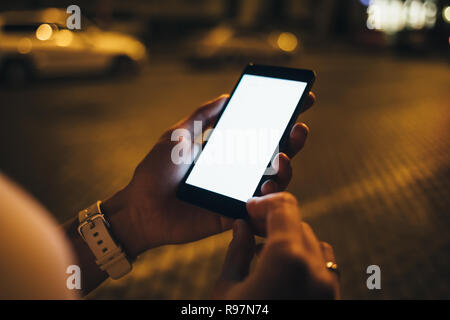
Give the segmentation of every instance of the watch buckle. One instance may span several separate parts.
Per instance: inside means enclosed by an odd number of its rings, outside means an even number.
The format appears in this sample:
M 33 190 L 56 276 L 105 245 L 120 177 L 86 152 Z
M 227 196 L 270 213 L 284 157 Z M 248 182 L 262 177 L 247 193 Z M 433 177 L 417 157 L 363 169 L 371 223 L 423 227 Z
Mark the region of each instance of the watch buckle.
M 84 241 L 86 241 L 82 231 L 82 228 L 89 224 L 91 225 L 91 230 L 95 224 L 95 220 L 99 218 L 102 220 L 105 225 L 109 228 L 110 226 L 109 224 L 102 213 L 98 213 L 96 214 L 91 216 L 87 216 L 85 220 L 78 226 L 78 232 Z

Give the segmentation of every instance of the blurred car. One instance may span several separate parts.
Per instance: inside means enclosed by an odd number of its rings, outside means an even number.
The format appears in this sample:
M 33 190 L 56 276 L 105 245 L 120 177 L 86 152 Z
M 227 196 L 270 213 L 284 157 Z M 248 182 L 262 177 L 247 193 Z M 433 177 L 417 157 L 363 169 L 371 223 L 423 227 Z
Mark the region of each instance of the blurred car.
M 146 48 L 140 41 L 131 36 L 116 32 L 103 31 L 85 17 L 81 17 L 81 30 L 70 30 L 65 26 L 68 15 L 65 10 L 52 8 L 43 10 L 27 11 L 13 11 L 0 13 L 0 75 L 3 81 L 9 84 L 22 83 L 36 76 L 63 75 L 70 75 L 88 72 L 108 71 L 114 74 L 130 73 L 136 71 L 146 58 Z
M 190 42 L 187 51 L 188 52 L 187 59 L 188 63 L 195 67 L 205 67 L 220 66 L 226 64 L 245 64 L 251 61 L 259 63 L 282 63 L 288 61 L 299 52 L 299 44 L 298 37 L 294 34 L 290 32 L 273 31 L 269 33 L 257 32 L 250 30 L 241 30 L 228 26 L 222 25 L 214 28 Z

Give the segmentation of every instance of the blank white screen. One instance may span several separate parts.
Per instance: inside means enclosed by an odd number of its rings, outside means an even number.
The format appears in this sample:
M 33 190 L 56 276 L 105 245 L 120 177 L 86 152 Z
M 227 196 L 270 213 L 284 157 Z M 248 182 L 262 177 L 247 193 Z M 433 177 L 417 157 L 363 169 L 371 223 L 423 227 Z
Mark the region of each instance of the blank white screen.
M 188 184 L 246 202 L 254 193 L 279 142 L 306 87 L 305 82 L 245 74 L 242 78 L 210 137 L 186 181 Z

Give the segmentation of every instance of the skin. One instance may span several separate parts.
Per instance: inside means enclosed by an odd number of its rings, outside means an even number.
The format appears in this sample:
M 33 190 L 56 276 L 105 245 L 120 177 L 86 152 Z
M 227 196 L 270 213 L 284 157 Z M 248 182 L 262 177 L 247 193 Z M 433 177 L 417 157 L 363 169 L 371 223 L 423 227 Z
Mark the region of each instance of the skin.
M 171 160 L 171 152 L 173 148 L 179 141 L 171 141 L 172 132 L 177 129 L 187 129 L 194 138 L 194 121 L 202 121 L 204 130 L 213 125 L 216 121 L 221 110 L 229 95 L 223 95 L 213 100 L 208 102 L 196 110 L 188 117 L 178 122 L 166 131 L 155 145 L 137 167 L 129 184 L 102 203 L 102 211 L 110 222 L 112 233 L 117 241 L 131 259 L 135 259 L 139 255 L 148 250 L 163 245 L 184 243 L 201 239 L 230 229 L 233 224 L 232 220 L 209 211 L 181 201 L 176 198 L 176 190 L 181 180 L 190 166 L 186 164 L 175 165 Z M 271 179 L 265 182 L 261 189 L 263 196 L 284 190 L 292 177 L 291 158 L 299 152 L 305 143 L 309 130 L 305 123 L 296 123 L 291 129 L 289 142 L 286 152 L 278 154 L 279 160 L 278 174 Z M 64 229 L 71 242 L 79 262 L 82 272 L 82 295 L 88 293 L 99 285 L 107 278 L 107 274 L 99 269 L 95 262 L 95 258 L 77 232 L 78 221 L 75 217 L 64 225 Z M 251 227 L 255 232 L 265 234 L 263 219 L 251 219 Z M 311 107 L 315 100 L 314 94 L 310 93 L 306 102 L 307 108 Z M 195 152 L 191 142 L 187 142 L 191 145 L 191 152 Z
M 334 299 L 339 298 L 339 287 L 337 275 L 326 268 L 326 262 L 335 261 L 333 250 L 329 244 L 319 241 L 309 225 L 302 221 L 296 198 L 291 194 L 285 191 L 251 199 L 247 204 L 247 209 L 252 219 L 260 221 L 260 226 L 265 230 L 258 230 L 268 235 L 253 272 L 249 274 L 250 264 L 257 250 L 255 245 L 254 232 L 248 223 L 240 219 L 235 221 L 233 228 L 233 238 L 229 246 L 222 272 L 214 291 L 214 297 L 220 299 Z

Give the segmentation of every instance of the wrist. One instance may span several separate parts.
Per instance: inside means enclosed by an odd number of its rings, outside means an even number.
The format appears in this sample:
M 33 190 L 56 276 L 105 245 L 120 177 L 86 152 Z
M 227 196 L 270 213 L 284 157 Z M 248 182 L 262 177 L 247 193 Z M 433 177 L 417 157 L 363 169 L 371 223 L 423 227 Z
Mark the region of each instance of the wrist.
M 134 260 L 142 253 L 149 249 L 138 229 L 139 224 L 136 220 L 136 216 L 132 212 L 132 208 L 129 204 L 126 188 L 113 195 L 113 196 L 102 202 L 101 207 L 102 212 L 105 216 L 110 225 L 112 234 L 118 245 L 120 245 L 128 257 Z

